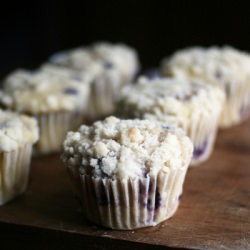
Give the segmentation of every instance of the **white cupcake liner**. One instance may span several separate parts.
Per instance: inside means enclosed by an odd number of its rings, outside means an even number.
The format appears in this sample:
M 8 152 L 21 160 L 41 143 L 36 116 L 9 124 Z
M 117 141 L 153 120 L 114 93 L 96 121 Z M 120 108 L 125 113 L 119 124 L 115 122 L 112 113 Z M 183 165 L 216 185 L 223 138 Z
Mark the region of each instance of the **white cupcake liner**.
M 219 127 L 223 129 L 223 128 L 227 128 L 238 124 L 250 117 L 250 80 L 249 78 L 243 83 L 245 84 L 233 84 L 229 86 L 230 88 L 229 93 L 226 94 L 226 100 L 222 110 L 221 119 L 220 117 Z
M 30 168 L 30 163 L 32 151 L 32 144 L 27 144 L 14 151 L 0 153 L 0 205 L 2 205 L 13 199 L 17 196 L 21 194 L 26 190 L 28 183 Z
M 80 190 L 83 209 L 86 218 L 94 223 L 108 228 L 126 230 L 141 228 L 150 226 L 154 226 L 171 217 L 177 210 L 179 203 L 179 199 L 182 193 L 183 185 L 188 165 L 179 169 L 169 169 L 169 172 L 165 173 L 161 173 L 142 178 L 123 180 L 113 180 L 102 178 L 97 178 L 86 175 L 81 175 L 81 190 Z
M 188 136 L 189 136 L 192 141 L 194 145 L 193 157 L 192 158 L 190 164 L 191 167 L 196 166 L 207 160 L 208 160 L 211 155 L 213 150 L 216 137 L 217 136 L 218 126 L 219 121 L 221 112 L 221 107 L 215 107 L 214 112 L 209 115 L 205 115 L 199 116 L 194 115 L 190 120 L 185 130 L 187 135 Z
M 36 145 L 35 143 L 34 151 L 35 155 L 47 154 L 52 153 L 60 152 L 62 143 L 68 131 L 72 131 L 77 129 L 84 121 L 84 116 L 81 111 L 73 111 L 71 112 L 56 112 L 45 114 L 41 114 L 35 115 L 38 121 L 39 128 L 40 134 L 40 138 Z

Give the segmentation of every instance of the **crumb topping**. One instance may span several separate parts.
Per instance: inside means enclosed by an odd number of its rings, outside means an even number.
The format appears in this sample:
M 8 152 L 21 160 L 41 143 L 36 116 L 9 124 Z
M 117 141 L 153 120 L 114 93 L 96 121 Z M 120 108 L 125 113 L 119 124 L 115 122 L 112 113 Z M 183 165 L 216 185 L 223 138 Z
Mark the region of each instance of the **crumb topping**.
M 97 76 L 102 72 L 102 74 L 107 73 L 110 71 L 117 71 L 124 82 L 130 81 L 131 79 L 137 72 L 139 67 L 138 56 L 135 50 L 128 46 L 123 44 L 113 44 L 106 42 L 98 42 L 100 43 L 95 43 L 89 46 L 77 48 L 63 52 L 60 52 L 51 57 L 50 62 L 55 64 L 89 72 Z
M 89 84 L 86 82 L 64 77 L 62 75 L 49 73 L 45 71 L 36 71 L 18 70 L 11 73 L 5 80 L 3 84 L 3 89 L 0 93 L 0 102 L 6 107 L 20 111 L 39 113 L 51 111 L 68 111 L 78 109 L 82 110 L 87 104 L 89 93 Z
M 127 86 L 124 87 L 121 94 L 117 105 L 119 110 L 122 115 L 128 115 L 132 117 L 137 117 L 141 118 L 145 113 L 154 114 L 160 117 L 163 116 L 171 119 L 171 117 L 176 118 L 177 117 L 185 119 L 189 119 L 191 116 L 196 115 L 213 112 L 214 107 L 220 108 L 225 98 L 223 91 L 213 86 L 202 84 L 200 80 L 195 79 L 189 80 L 185 79 L 169 78 L 150 79 L 144 78 L 140 78 L 136 84 Z
M 215 47 L 204 48 L 202 47 L 193 47 L 180 50 L 174 53 L 170 58 L 163 60 L 162 65 L 162 70 L 163 74 L 171 76 L 191 78 L 195 77 L 204 79 L 208 81 L 213 84 L 214 83 L 218 84 L 225 88 L 225 85 L 238 84 L 244 83 L 245 78 L 250 76 L 250 57 L 248 53 L 244 52 L 228 46 L 220 47 L 213 46 Z
M 176 127 L 169 127 L 162 123 L 154 122 L 147 120 L 122 120 L 112 116 L 102 121 L 97 121 L 91 126 L 82 125 L 77 132 L 68 132 L 67 136 L 63 144 L 62 160 L 66 166 L 82 173 L 104 178 L 123 179 L 141 177 L 145 177 L 149 174 L 156 174 L 160 171 L 168 172 L 170 168 L 180 168 L 189 164 L 192 154 L 193 146 L 189 138 L 185 136 L 183 131 Z
M 38 132 L 38 127 L 36 119 L 29 117 L 25 115 L 22 115 L 7 111 L 4 111 L 0 109 L 0 152 L 9 152 L 13 150 L 15 150 L 19 147 L 27 143 L 36 143 L 39 137 Z

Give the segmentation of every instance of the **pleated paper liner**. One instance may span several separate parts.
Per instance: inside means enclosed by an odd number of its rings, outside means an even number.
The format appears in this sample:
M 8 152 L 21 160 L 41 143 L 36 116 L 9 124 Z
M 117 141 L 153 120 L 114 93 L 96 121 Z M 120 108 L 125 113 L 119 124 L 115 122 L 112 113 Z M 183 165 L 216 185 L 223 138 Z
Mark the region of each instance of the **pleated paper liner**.
M 182 194 L 183 184 L 188 166 L 176 169 L 171 169 L 167 172 L 161 172 L 157 175 L 150 175 L 144 178 L 118 180 L 113 180 L 105 178 L 97 178 L 86 175 L 81 175 L 81 196 L 83 208 L 83 211 L 87 218 L 94 223 L 108 228 L 125 230 L 141 228 L 150 226 L 154 226 L 171 217 L 177 210 L 179 203 L 179 198 Z
M 28 184 L 30 169 L 30 161 L 32 153 L 32 144 L 25 144 L 24 146 L 19 148 L 16 150 L 9 152 L 4 152 L 0 154 L 0 205 L 2 205 L 13 199 L 24 192 L 26 189 Z

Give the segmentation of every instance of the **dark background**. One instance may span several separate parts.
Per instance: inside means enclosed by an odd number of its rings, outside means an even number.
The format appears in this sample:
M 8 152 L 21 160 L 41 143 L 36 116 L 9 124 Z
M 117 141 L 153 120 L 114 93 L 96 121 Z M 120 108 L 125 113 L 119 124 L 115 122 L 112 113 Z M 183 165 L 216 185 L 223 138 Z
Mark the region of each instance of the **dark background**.
M 9 1 L 1 7 L 0 24 L 1 31 L 0 44 L 0 72 L 3 76 L 18 67 L 29 68 L 34 68 L 46 60 L 48 56 L 58 51 L 83 45 L 87 45 L 95 41 L 123 42 L 136 48 L 139 54 L 143 67 L 157 66 L 162 58 L 181 48 L 194 45 L 201 45 L 205 46 L 229 44 L 242 50 L 250 51 L 250 19 L 249 8 L 236 1 L 232 4 L 228 1 L 218 1 L 214 3 L 206 1 L 194 2 L 188 1 L 93 1 L 46 1 Z

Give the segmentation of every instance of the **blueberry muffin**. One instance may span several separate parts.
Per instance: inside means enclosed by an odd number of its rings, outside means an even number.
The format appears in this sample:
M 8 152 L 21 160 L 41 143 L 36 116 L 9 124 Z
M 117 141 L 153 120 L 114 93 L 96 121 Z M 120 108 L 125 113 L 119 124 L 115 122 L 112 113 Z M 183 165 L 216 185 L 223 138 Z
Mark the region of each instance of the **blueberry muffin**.
M 183 191 L 183 184 L 188 166 L 192 156 L 193 146 L 189 138 L 185 136 L 183 131 L 175 127 L 171 127 L 164 123 L 155 122 L 147 120 L 122 120 L 112 116 L 102 121 L 97 121 L 91 126 L 82 125 L 76 132 L 69 132 L 63 144 L 63 151 L 61 157 L 82 200 L 84 214 L 91 221 L 99 225 L 115 229 L 133 229 L 157 225 L 159 223 L 169 218 L 174 214 L 178 207 L 180 197 Z
M 194 151 L 191 166 L 197 165 L 208 159 L 212 152 L 218 128 L 218 121 L 221 113 L 221 109 L 225 98 L 222 90 L 213 86 L 203 84 L 198 80 L 167 78 L 153 79 L 141 78 L 133 85 L 124 87 L 121 93 L 117 106 L 116 114 L 123 118 L 137 118 L 162 121 L 163 122 L 181 127 L 191 139 L 194 145 Z
M 61 145 L 67 131 L 78 128 L 84 121 L 88 102 L 89 92 L 89 84 L 57 75 L 51 74 L 44 71 L 36 71 L 18 70 L 9 74 L 3 82 L 3 88 L 0 94 L 0 105 L 4 108 L 27 114 L 37 118 L 40 129 L 40 138 L 38 142 L 35 146 L 35 150 L 37 154 L 44 154 L 58 152 L 60 151 Z
M 167 59 L 163 60 L 161 67 L 163 75 L 184 78 L 201 78 L 205 84 L 212 84 L 220 87 L 225 91 L 226 99 L 223 107 L 219 125 L 222 128 L 230 127 L 239 123 L 249 117 L 250 105 L 250 57 L 248 53 L 227 46 L 221 47 L 215 47 L 208 47 L 210 48 L 197 47 L 187 48 L 176 52 Z
M 91 84 L 91 95 L 89 109 L 89 114 L 92 120 L 111 114 L 114 109 L 114 103 L 121 87 L 126 84 L 132 81 L 138 71 L 139 65 L 138 57 L 136 51 L 132 48 L 123 44 L 113 44 L 106 42 L 98 42 L 100 43 L 95 43 L 89 46 L 72 49 L 68 51 L 57 53 L 50 58 L 50 63 L 60 66 L 67 67 L 80 71 L 86 72 L 94 77 L 94 78 Z
M 4 111 L 0 109 L 0 206 L 8 202 L 24 192 L 26 190 L 28 183 L 30 168 L 30 162 L 32 151 L 33 145 L 38 139 L 38 128 L 37 121 L 33 118 L 24 115 L 20 115 L 15 113 L 9 112 Z

